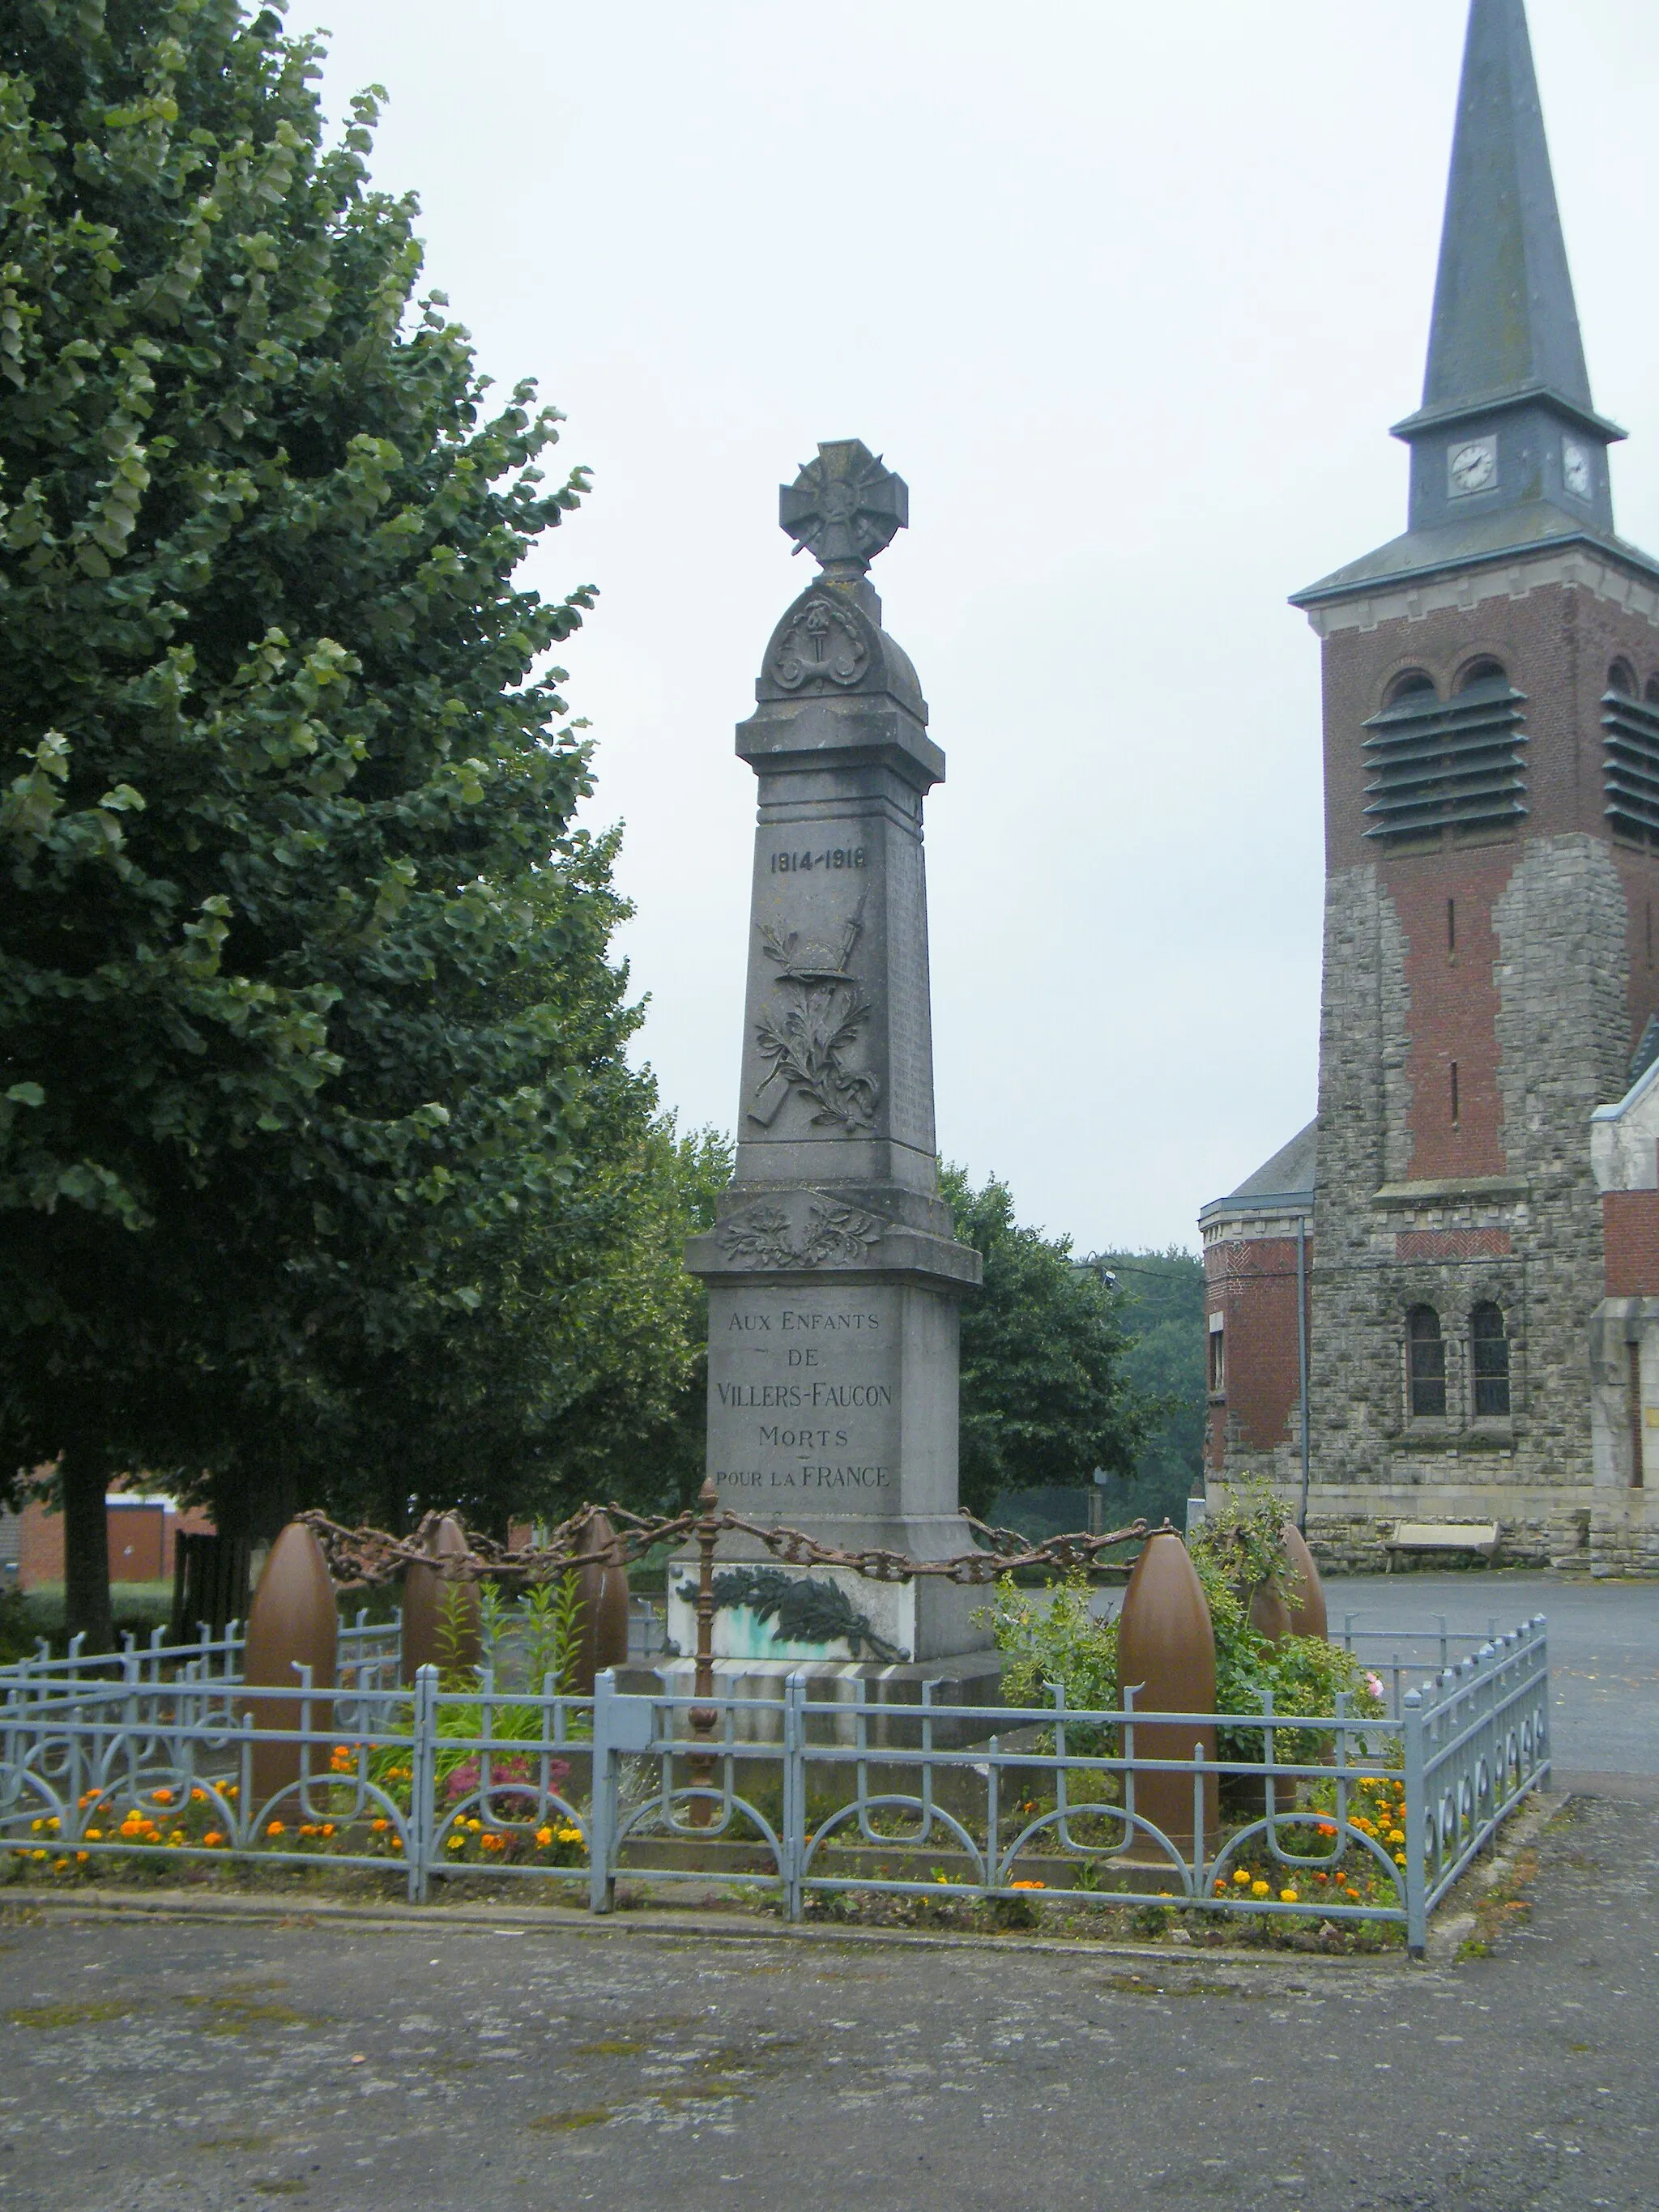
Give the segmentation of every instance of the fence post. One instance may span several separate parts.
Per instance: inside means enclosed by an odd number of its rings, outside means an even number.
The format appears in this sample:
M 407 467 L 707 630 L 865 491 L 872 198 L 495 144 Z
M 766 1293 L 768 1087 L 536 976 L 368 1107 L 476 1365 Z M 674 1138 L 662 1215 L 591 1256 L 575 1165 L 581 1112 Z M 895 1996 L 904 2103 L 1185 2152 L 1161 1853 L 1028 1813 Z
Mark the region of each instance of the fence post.
M 1416 1960 L 1424 1957 L 1426 1945 L 1427 1850 L 1427 1809 L 1425 1771 L 1424 1717 L 1421 1692 L 1412 1690 L 1403 1699 L 1403 1741 L 1407 1836 L 1406 1875 L 1407 1937 L 1408 1954 Z
M 429 1662 L 418 1669 L 415 1678 L 411 1751 L 410 1809 L 408 1843 L 408 1899 L 410 1903 L 426 1903 L 428 1896 L 435 1790 L 436 1728 L 439 1673 Z
M 614 1904 L 615 1880 L 611 1867 L 617 1821 L 617 1761 L 612 1739 L 612 1705 L 616 1692 L 615 1668 L 607 1668 L 595 1675 L 593 1687 L 589 1834 L 590 1867 L 589 1905 L 592 1914 L 608 1913 Z
M 787 1917 L 792 1923 L 802 1919 L 804 1864 L 806 1847 L 805 1704 L 807 1680 L 804 1672 L 797 1670 L 786 1678 L 783 1719 L 783 1751 L 782 1867 Z

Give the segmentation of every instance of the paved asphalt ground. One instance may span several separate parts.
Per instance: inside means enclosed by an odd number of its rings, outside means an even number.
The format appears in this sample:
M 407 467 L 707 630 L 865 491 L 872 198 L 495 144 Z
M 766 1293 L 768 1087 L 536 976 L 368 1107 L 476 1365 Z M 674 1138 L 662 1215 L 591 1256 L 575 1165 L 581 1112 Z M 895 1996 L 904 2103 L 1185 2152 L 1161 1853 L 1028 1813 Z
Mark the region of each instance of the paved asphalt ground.
M 882 2212 L 1240 2212 L 1318 2206 L 1322 2212 L 1650 2212 L 1659 2198 L 1659 1807 L 1583 1800 L 1546 1839 L 1533 1918 L 1515 1913 L 1492 1956 L 1442 1967 L 1295 1959 L 1263 1966 L 964 1947 L 586 1931 L 562 1921 L 526 1936 L 462 1929 L 65 1922 L 0 1925 L 0 2202 L 15 2212 L 222 2212 L 285 2198 L 334 2212 L 471 2212 L 478 2206 L 687 2212 L 823 2206 Z
M 96 1921 L 50 1914 L 0 1919 L 0 2204 L 8 2212 L 215 2212 L 288 2198 L 332 2212 L 473 2212 L 473 2208 L 602 2206 L 623 2212 L 869 2207 L 869 2212 L 1253 2212 L 1269 2206 L 1335 2212 L 1655 2212 L 1659 2189 L 1659 1794 L 1648 1802 L 1576 1799 L 1540 1840 L 1531 1912 L 1507 1912 L 1490 1956 L 1425 1966 L 1290 1957 L 1266 1964 L 974 1945 L 657 1933 L 536 1912 L 530 1934 L 449 1924 Z M 1384 1593 L 1390 1619 L 1446 1611 L 1452 1622 L 1548 1612 L 1562 1680 L 1556 1757 L 1594 1771 L 1659 1774 L 1655 1668 L 1659 1591 L 1511 1576 L 1399 1580 Z M 1335 1586 L 1334 1611 L 1358 1610 L 1354 1583 Z

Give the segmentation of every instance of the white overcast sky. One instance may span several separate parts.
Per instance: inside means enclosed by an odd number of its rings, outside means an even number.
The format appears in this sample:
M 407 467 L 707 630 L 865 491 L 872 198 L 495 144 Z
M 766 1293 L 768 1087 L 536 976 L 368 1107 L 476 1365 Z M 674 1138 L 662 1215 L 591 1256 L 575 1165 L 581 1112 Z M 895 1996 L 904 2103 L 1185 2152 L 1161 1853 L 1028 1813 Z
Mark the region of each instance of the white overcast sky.
M 794 0 L 290 0 L 289 26 L 331 25 L 327 108 L 374 81 L 390 94 L 374 168 L 380 184 L 419 191 L 428 270 L 501 384 L 528 374 L 567 414 L 563 457 L 593 466 L 593 498 L 536 560 L 544 589 L 596 581 L 599 608 L 567 652 L 570 701 L 599 741 L 593 822 L 625 821 L 620 881 L 639 909 L 623 945 L 650 1009 L 641 1047 L 683 1122 L 735 1125 L 754 781 L 732 749 L 771 625 L 807 576 L 776 526 L 776 489 L 824 438 L 860 436 L 908 480 L 913 524 L 876 566 L 889 627 L 915 659 L 950 772 L 927 807 L 938 1107 L 943 1153 L 1011 1182 L 1022 1216 L 1093 1246 L 1197 1242 L 1193 1217 L 1299 1128 L 1315 1107 L 1322 874 L 1317 642 L 1285 595 L 1404 527 L 1407 454 L 1385 429 L 1418 402 L 1464 22 L 1464 0 L 842 0 L 832 9 Z M 1633 434 L 1614 459 L 1620 530 L 1659 550 L 1659 297 L 1651 246 L 1659 196 L 1659 9 L 1651 0 L 1531 0 L 1534 47 L 1596 401 Z

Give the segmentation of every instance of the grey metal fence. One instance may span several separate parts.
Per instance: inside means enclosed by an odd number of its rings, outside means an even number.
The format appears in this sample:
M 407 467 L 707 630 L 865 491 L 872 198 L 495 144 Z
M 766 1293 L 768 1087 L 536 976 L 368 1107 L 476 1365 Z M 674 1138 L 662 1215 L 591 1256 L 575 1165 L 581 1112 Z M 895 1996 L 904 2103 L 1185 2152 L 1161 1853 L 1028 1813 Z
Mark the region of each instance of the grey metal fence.
M 792 1919 L 853 1891 L 979 1899 L 1048 1897 L 1096 1908 L 1159 1905 L 1188 1911 L 1397 1926 L 1420 1953 L 1430 1913 L 1517 1803 L 1549 1774 L 1547 1625 L 1540 1617 L 1403 1689 L 1390 1715 L 1208 1715 L 1069 1710 L 1061 1692 L 1031 1708 L 895 1705 L 860 1695 L 817 1698 L 806 1673 L 788 1676 L 781 1697 L 624 1692 L 607 1673 L 590 1698 L 501 1688 L 487 1668 L 473 1689 L 447 1689 L 425 1668 L 411 1692 L 395 1686 L 396 1629 L 359 1622 L 338 1687 L 258 1688 L 262 1718 L 284 1711 L 291 1725 L 255 1726 L 239 1677 L 240 1639 L 125 1651 L 112 1662 L 30 1662 L 0 1672 L 0 1846 L 67 1871 L 120 1856 L 397 1869 L 412 1901 L 448 1877 L 552 1883 L 605 1912 L 620 1875 L 652 1885 L 724 1885 L 774 1897 Z M 1148 1725 L 1210 1725 L 1246 1757 L 1152 1759 L 1136 1738 Z M 1194 1817 L 1161 1828 L 1145 1810 L 1153 1778 L 1175 1775 Z M 1205 1832 L 1218 1784 L 1224 1819 Z

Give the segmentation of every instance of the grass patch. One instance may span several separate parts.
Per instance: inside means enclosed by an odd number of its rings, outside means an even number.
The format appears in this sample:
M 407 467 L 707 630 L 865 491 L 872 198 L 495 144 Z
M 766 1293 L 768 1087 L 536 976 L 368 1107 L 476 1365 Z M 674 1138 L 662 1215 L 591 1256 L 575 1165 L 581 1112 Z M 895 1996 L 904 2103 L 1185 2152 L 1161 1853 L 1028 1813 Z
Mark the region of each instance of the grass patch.
M 135 2008 L 131 1999 L 117 1999 L 64 2002 L 11 2008 L 3 2015 L 10 2025 L 43 2030 L 71 2027 L 127 2017 Z

